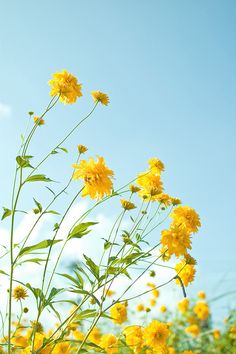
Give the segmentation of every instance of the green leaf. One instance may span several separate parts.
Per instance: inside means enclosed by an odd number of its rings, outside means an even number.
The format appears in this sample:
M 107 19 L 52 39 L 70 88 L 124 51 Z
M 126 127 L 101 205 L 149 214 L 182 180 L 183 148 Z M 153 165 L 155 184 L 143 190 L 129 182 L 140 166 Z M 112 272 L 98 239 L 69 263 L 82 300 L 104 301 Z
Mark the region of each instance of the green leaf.
M 23 156 L 18 156 L 17 155 L 16 160 L 18 164 L 21 168 L 33 168 L 33 166 L 31 166 L 29 162 L 29 158 L 32 158 L 28 156 L 21 157 Z
M 18 264 L 20 264 L 28 262 L 32 262 L 38 264 L 40 264 L 40 262 L 45 262 L 46 260 L 47 259 L 35 258 L 30 258 L 32 259 L 28 259 L 23 261 Z
M 42 206 L 34 197 L 33 199 L 40 213 L 42 212 Z
M 60 147 L 58 148 L 66 153 L 68 153 L 68 150 L 67 149 L 63 147 Z
M 20 252 L 18 256 L 19 257 L 21 257 L 32 252 L 33 251 L 41 249 L 44 249 L 50 247 L 50 246 L 62 241 L 63 240 L 52 240 L 48 239 L 40 242 L 34 245 L 23 248 Z
M 58 223 L 56 223 L 55 222 L 53 231 L 57 231 L 59 228 L 60 227 Z
M 56 211 L 52 210 L 48 210 L 50 211 L 46 211 L 45 213 L 52 213 L 50 214 L 60 215 L 60 213 Z
M 51 179 L 46 177 L 46 176 L 42 174 L 38 174 L 36 175 L 32 175 L 25 180 L 25 182 L 35 182 L 39 181 L 46 182 L 52 182 L 52 180 Z
M 90 232 L 92 231 L 87 229 L 89 228 L 88 227 L 99 223 L 97 222 L 89 222 L 85 223 L 81 223 L 75 226 L 68 236 L 68 239 L 76 238 L 80 238 L 84 236 Z
M 99 266 L 95 264 L 92 260 L 92 259 L 85 255 L 83 255 L 86 261 L 86 265 L 90 268 L 89 269 L 91 272 L 95 277 L 95 278 L 99 279 Z
M 12 211 L 10 209 L 3 207 L 4 212 L 3 213 L 1 220 L 2 220 L 11 215 L 12 213 Z
M 0 269 L 0 274 L 3 274 L 8 276 L 8 275 L 5 271 L 1 270 Z
M 88 310 L 81 311 L 75 318 L 75 320 L 79 320 L 78 321 L 88 318 L 95 317 L 97 315 L 97 311 L 94 309 L 86 309 Z

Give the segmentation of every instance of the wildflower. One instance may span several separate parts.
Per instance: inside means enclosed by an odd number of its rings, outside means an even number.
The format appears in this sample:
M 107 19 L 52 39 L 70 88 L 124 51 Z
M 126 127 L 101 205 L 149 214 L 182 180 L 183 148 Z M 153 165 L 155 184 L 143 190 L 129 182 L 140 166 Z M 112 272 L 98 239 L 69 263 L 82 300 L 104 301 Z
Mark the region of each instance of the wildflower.
M 114 354 L 118 352 L 118 341 L 116 337 L 112 334 L 106 334 L 102 336 L 100 341 L 99 346 L 104 349 L 107 354 Z
M 198 336 L 200 332 L 200 329 L 198 325 L 196 324 L 192 324 L 194 325 L 191 325 L 185 329 L 185 332 L 192 335 L 194 337 Z
M 151 298 L 150 300 L 150 304 L 153 308 L 155 306 L 157 302 L 155 298 Z
M 164 193 L 161 193 L 156 197 L 157 201 L 158 201 L 166 207 L 168 207 L 171 203 L 171 199 L 169 195 Z
M 79 144 L 78 143 L 77 147 L 79 154 L 81 154 L 85 153 L 88 149 L 86 146 Z
M 163 305 L 160 307 L 160 312 L 164 313 L 167 312 L 167 307 Z
M 129 188 L 132 193 L 136 193 L 140 191 L 140 188 L 137 186 L 132 184 L 128 186 L 130 187 Z
M 202 301 L 198 302 L 195 306 L 193 310 L 194 312 L 200 320 L 206 320 L 208 318 L 209 314 L 209 309 L 208 304 Z
M 185 298 L 178 303 L 178 307 L 179 311 L 183 314 L 186 312 L 187 312 L 189 305 L 189 299 L 187 298 Z
M 160 293 L 158 289 L 153 289 L 152 292 L 151 292 L 154 297 L 157 298 L 159 297 Z
M 95 327 L 94 327 L 91 332 L 88 338 L 88 340 L 92 342 L 92 343 L 99 344 L 101 337 L 101 332 L 99 328 Z
M 171 204 L 174 206 L 176 206 L 180 204 L 181 204 L 181 200 L 179 198 L 171 197 L 170 198 Z
M 57 343 L 51 353 L 54 354 L 60 354 L 65 353 L 70 354 L 71 352 L 70 347 L 70 343 L 68 342 L 63 342 L 61 343 Z
M 41 126 L 45 124 L 45 120 L 43 118 L 36 116 L 33 118 L 36 125 L 37 124 L 39 126 Z
M 172 255 L 168 252 L 168 248 L 165 246 L 160 249 L 160 250 L 162 261 L 164 261 L 164 262 L 169 260 L 171 256 Z
M 194 278 L 196 271 L 193 265 L 186 264 L 185 261 L 181 261 L 180 263 L 176 264 L 175 269 L 178 274 L 183 282 L 184 285 L 186 286 L 194 280 Z M 177 278 L 175 283 L 180 284 L 179 280 Z
M 176 349 L 175 351 L 174 347 L 168 347 L 168 354 L 176 354 Z
M 108 95 L 99 91 L 94 91 L 92 92 L 91 93 L 91 94 L 95 102 L 100 102 L 102 104 L 107 106 L 109 103 L 109 99 Z
M 27 296 L 28 298 L 27 291 L 24 287 L 23 287 L 19 285 L 20 286 L 15 287 L 13 291 L 13 296 L 15 300 L 19 301 L 20 300 L 24 300 Z
M 167 247 L 168 248 L 168 252 L 170 255 L 174 254 L 178 257 L 179 256 L 184 255 L 187 253 L 187 249 L 191 249 L 191 244 L 190 235 L 187 229 L 182 225 L 171 224 L 170 230 L 163 230 L 161 234 L 161 241 L 162 245 Z
M 106 296 L 110 297 L 114 295 L 115 293 L 116 292 L 110 289 L 107 289 L 105 292 Z
M 171 215 L 171 216 L 176 224 L 177 223 L 184 224 L 189 231 L 192 232 L 197 232 L 199 227 L 201 226 L 201 224 L 199 216 L 193 208 L 186 206 L 179 206 L 175 208 Z
M 197 263 L 196 259 L 191 256 L 191 255 L 187 253 L 187 254 L 184 255 L 184 259 L 186 263 L 192 265 L 196 265 Z
M 60 101 L 66 104 L 72 104 L 76 102 L 77 98 L 81 97 L 82 96 L 81 87 L 83 85 L 79 84 L 78 85 L 78 81 L 76 77 L 69 73 L 65 70 L 61 71 L 63 72 L 58 72 L 52 75 L 53 79 L 48 82 L 51 87 L 51 90 L 50 95 L 53 96 L 60 96 Z
M 89 161 L 81 160 L 79 165 L 75 164 L 72 166 L 76 169 L 73 175 L 73 179 L 84 179 L 84 187 L 82 193 L 83 198 L 88 195 L 93 199 L 97 198 L 100 199 L 105 195 L 110 195 L 112 190 L 113 184 L 110 178 L 114 175 L 113 171 L 106 166 L 104 158 L 99 157 L 97 162 L 92 158 L 89 159 Z
M 153 283 L 148 282 L 146 285 L 151 288 L 153 289 L 157 286 Z
M 127 310 L 125 304 L 121 303 L 116 303 L 116 304 L 112 306 L 110 310 L 111 316 L 113 318 L 113 322 L 119 324 L 121 324 L 127 320 Z
M 229 337 L 233 339 L 236 339 L 236 326 L 231 326 L 229 329 Z
M 148 171 L 147 172 L 140 174 L 137 179 L 137 184 L 143 188 L 139 191 L 139 195 L 145 200 L 158 201 L 158 197 L 157 199 L 158 194 L 162 193 L 163 189 L 162 185 L 164 184 L 160 181 L 160 176 L 152 173 L 153 172 Z
M 206 298 L 206 293 L 203 291 L 199 291 L 197 295 L 199 297 L 197 298 L 204 299 Z
M 37 333 L 43 333 L 44 329 L 43 330 L 43 325 L 39 322 L 35 321 L 31 321 L 31 325 L 34 332 L 35 331 Z
M 135 208 L 136 208 L 135 204 L 134 204 L 131 202 L 127 200 L 123 199 L 120 200 L 122 207 L 126 210 L 131 210 Z
M 136 306 L 136 310 L 140 312 L 143 311 L 144 311 L 145 308 L 143 304 L 139 303 L 141 304 L 139 304 Z
M 164 323 L 160 322 L 156 320 L 154 320 L 144 329 L 143 336 L 146 345 L 150 346 L 152 348 L 163 345 L 165 344 L 170 332 L 169 331 L 168 326 Z
M 212 333 L 214 338 L 217 339 L 219 339 L 221 334 L 219 330 L 218 329 L 214 329 Z
M 183 351 L 182 354 L 195 354 L 197 353 L 190 350 L 186 350 L 188 351 Z
M 162 161 L 156 158 L 152 158 L 148 160 L 148 163 L 151 171 L 156 174 L 162 174 L 160 173 L 164 171 L 164 165 Z
M 123 333 L 124 333 L 126 340 L 126 344 L 131 347 L 134 353 L 135 354 L 141 353 L 139 352 L 141 351 L 143 344 L 143 333 L 141 326 L 134 325 L 125 328 Z

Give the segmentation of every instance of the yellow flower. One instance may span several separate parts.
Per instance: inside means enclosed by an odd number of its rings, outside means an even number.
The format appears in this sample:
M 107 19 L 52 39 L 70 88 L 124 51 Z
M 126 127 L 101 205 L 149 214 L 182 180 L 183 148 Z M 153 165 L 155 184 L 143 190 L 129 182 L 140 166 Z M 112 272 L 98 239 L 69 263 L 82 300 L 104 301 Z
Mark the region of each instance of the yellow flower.
M 148 160 L 148 163 L 151 171 L 156 174 L 161 174 L 161 172 L 163 172 L 165 167 L 164 166 L 163 162 L 160 160 L 156 158 L 152 158 Z
M 229 329 L 229 337 L 233 339 L 236 339 L 236 326 L 231 326 Z
M 109 99 L 108 95 L 99 91 L 95 91 L 91 92 L 91 94 L 95 102 L 102 102 L 100 103 L 107 106 L 109 103 Z
M 104 349 L 107 354 L 114 354 L 118 352 L 118 341 L 116 337 L 112 334 L 106 334 L 102 336 L 100 341 L 99 346 Z
M 195 354 L 197 353 L 190 350 L 186 350 L 188 351 L 183 351 L 182 354 Z
M 85 146 L 80 144 L 78 145 L 77 146 L 77 147 L 79 154 L 83 154 L 84 153 L 89 149 Z
M 191 256 L 191 255 L 187 253 L 184 255 L 184 259 L 186 263 L 192 265 L 196 265 L 197 263 L 196 259 Z
M 112 318 L 114 323 L 121 324 L 127 320 L 127 309 L 124 303 L 117 303 L 111 307 L 110 312 Z
M 178 307 L 179 311 L 183 314 L 187 312 L 189 305 L 189 299 L 187 298 L 185 298 L 178 303 Z
M 178 257 L 179 256 L 184 255 L 187 253 L 187 249 L 191 249 L 191 244 L 190 235 L 187 229 L 182 225 L 171 224 L 170 230 L 163 230 L 161 234 L 161 242 L 164 247 L 165 245 L 170 255 L 174 254 Z
M 60 354 L 64 353 L 69 354 L 71 353 L 70 344 L 69 342 L 64 342 L 60 343 L 57 343 L 51 353 L 54 354 Z
M 160 312 L 164 313 L 167 312 L 167 307 L 163 305 L 160 307 Z
M 174 223 L 184 224 L 189 231 L 192 232 L 197 232 L 199 227 L 201 226 L 201 224 L 199 216 L 194 209 L 188 206 L 179 206 L 175 208 L 171 215 L 174 221 Z
M 160 249 L 161 257 L 163 262 L 169 261 L 169 260 L 171 256 L 172 255 L 168 252 L 168 248 L 165 246 Z
M 17 301 L 22 300 L 24 300 L 27 296 L 28 298 L 27 291 L 24 287 L 23 287 L 19 285 L 20 286 L 15 287 L 13 291 L 13 295 L 12 295 Z
M 155 298 L 151 298 L 150 301 L 149 301 L 151 306 L 154 307 L 155 306 L 157 302 Z
M 135 204 L 134 204 L 131 202 L 127 200 L 123 199 L 120 200 L 122 207 L 126 210 L 131 210 L 135 208 L 136 208 Z
M 84 333 L 80 332 L 82 331 L 76 330 L 74 331 L 73 332 L 73 337 L 77 340 L 82 341 L 83 340 L 85 336 Z
M 92 342 L 92 343 L 99 344 L 101 337 L 101 332 L 99 328 L 95 327 L 94 327 L 91 332 L 88 338 L 88 340 Z
M 126 344 L 133 350 L 134 354 L 136 354 L 140 353 L 141 350 L 143 345 L 143 333 L 141 326 L 134 325 L 132 326 L 127 327 L 124 329 L 124 333 L 126 340 Z
M 116 292 L 110 289 L 106 289 L 108 290 L 105 290 L 105 295 L 109 297 L 113 296 Z
M 136 193 L 141 190 L 140 189 L 139 187 L 132 184 L 128 186 L 130 187 L 129 188 L 132 193 Z
M 145 308 L 143 304 L 139 303 L 141 304 L 139 304 L 136 306 L 136 310 L 140 312 L 143 311 L 144 311 Z
M 197 295 L 199 297 L 197 298 L 204 299 L 206 298 L 206 293 L 203 291 L 199 291 Z
M 76 169 L 73 175 L 73 179 L 84 179 L 84 187 L 82 193 L 83 198 L 88 195 L 93 199 L 98 198 L 96 199 L 101 199 L 105 194 L 110 195 L 112 191 L 113 184 L 110 178 L 114 175 L 113 171 L 106 166 L 104 158 L 99 157 L 97 162 L 92 158 L 89 159 L 89 161 L 81 160 L 79 165 L 75 164 L 72 166 Z
M 165 344 L 170 332 L 167 325 L 164 323 L 160 322 L 156 320 L 154 320 L 144 329 L 143 333 L 143 337 L 146 345 L 151 346 L 149 347 L 154 348 Z
M 183 282 L 185 286 L 189 286 L 187 285 L 192 282 L 194 279 L 196 271 L 193 265 L 186 264 L 185 261 L 181 261 L 180 263 L 176 264 L 175 269 L 178 274 Z M 177 278 L 175 283 L 180 284 L 179 280 Z
M 160 293 L 158 289 L 153 289 L 152 292 L 151 292 L 154 297 L 157 298 L 159 297 Z
M 156 198 L 158 202 L 159 201 L 162 205 L 163 203 L 165 207 L 168 207 L 171 203 L 171 197 L 167 194 L 163 193 L 159 193 L 161 194 L 158 194 Z
M 36 116 L 33 118 L 36 125 L 37 124 L 39 126 L 44 125 L 45 124 L 45 120 L 44 119 L 37 116 Z
M 174 347 L 168 347 L 168 352 L 169 350 L 168 354 L 176 354 L 176 351 Z
M 198 325 L 196 324 L 192 324 L 194 325 L 191 325 L 185 329 L 185 332 L 192 335 L 194 337 L 199 335 L 200 331 L 200 329 Z
M 157 199 L 158 194 L 162 193 L 163 189 L 162 185 L 164 184 L 160 181 L 160 176 L 152 173 L 153 172 L 148 171 L 143 173 L 142 173 L 138 176 L 137 180 L 137 184 L 143 188 L 139 191 L 139 195 L 145 200 L 158 201 L 158 197 Z
M 82 96 L 81 87 L 83 85 L 79 84 L 78 85 L 78 81 L 76 77 L 69 73 L 65 70 L 61 71 L 63 72 L 58 72 L 52 75 L 53 79 L 48 82 L 51 87 L 51 90 L 50 95 L 53 96 L 60 96 L 60 101 L 66 104 L 72 104 L 76 102 L 77 98 L 81 97 Z
M 202 301 L 198 302 L 195 306 L 193 310 L 194 312 L 200 320 L 206 320 L 208 318 L 209 314 L 209 309 L 208 304 Z
M 214 329 L 212 333 L 214 338 L 217 339 L 219 339 L 221 334 L 219 330 L 218 329 Z
M 173 206 L 175 206 L 181 204 L 181 200 L 179 198 L 171 197 L 170 199 Z

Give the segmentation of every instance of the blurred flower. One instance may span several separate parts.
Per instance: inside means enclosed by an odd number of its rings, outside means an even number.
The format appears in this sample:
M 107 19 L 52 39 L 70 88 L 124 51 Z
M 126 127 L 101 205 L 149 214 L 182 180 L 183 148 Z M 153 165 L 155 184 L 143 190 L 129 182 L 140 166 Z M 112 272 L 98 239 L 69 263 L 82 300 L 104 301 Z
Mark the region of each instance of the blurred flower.
M 107 106 L 109 103 L 109 99 L 108 95 L 99 91 L 94 91 L 92 92 L 91 93 L 91 94 L 95 102 L 100 102 L 102 104 Z
M 126 210 L 131 210 L 135 208 L 136 208 L 135 204 L 127 200 L 123 199 L 120 200 L 122 207 Z
M 194 324 L 192 325 L 191 325 L 185 329 L 185 332 L 192 335 L 193 337 L 194 335 L 194 337 L 199 335 L 200 331 L 200 329 L 198 325 Z
M 164 323 L 160 322 L 156 320 L 154 320 L 144 329 L 143 333 L 143 337 L 146 345 L 150 346 L 152 348 L 165 344 L 170 332 L 169 331 L 168 326 Z
M 44 119 L 37 116 L 36 115 L 33 119 L 36 125 L 37 124 L 39 126 L 41 126 L 45 124 L 45 120 Z
M 102 336 L 100 341 L 99 346 L 104 349 L 107 354 L 114 354 L 118 352 L 118 339 L 112 334 L 106 334 Z
M 125 305 L 126 304 L 121 303 L 117 303 L 111 307 L 110 312 L 112 318 L 114 323 L 121 324 L 127 320 L 127 309 Z
M 208 318 L 209 314 L 209 309 L 208 304 L 202 301 L 200 302 L 199 302 L 195 305 L 193 310 L 194 312 L 200 320 L 206 320 Z

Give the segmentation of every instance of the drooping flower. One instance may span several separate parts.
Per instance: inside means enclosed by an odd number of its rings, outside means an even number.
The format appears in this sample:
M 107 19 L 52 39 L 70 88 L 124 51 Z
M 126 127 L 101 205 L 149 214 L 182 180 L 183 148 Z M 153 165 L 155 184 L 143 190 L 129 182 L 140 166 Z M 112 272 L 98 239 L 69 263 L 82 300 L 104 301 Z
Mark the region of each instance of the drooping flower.
M 53 78 L 48 82 L 51 87 L 51 90 L 50 95 L 53 96 L 60 96 L 60 101 L 66 104 L 72 104 L 76 102 L 77 98 L 81 97 L 82 96 L 81 87 L 82 85 L 78 83 L 78 81 L 76 77 L 69 73 L 65 70 L 61 71 L 54 74 L 53 75 L 52 74 Z
M 82 193 L 83 198 L 88 195 L 93 199 L 98 198 L 96 199 L 101 199 L 105 195 L 110 195 L 112 191 L 113 184 L 111 178 L 114 174 L 112 170 L 105 165 L 105 161 L 103 157 L 99 157 L 97 162 L 92 158 L 89 159 L 89 161 L 81 160 L 79 165 L 75 164 L 72 166 L 76 169 L 73 175 L 73 179 L 83 179 L 84 183 L 84 187 Z
M 99 91 L 94 91 L 92 92 L 91 93 L 91 94 L 95 102 L 100 102 L 102 104 L 107 106 L 109 103 L 109 99 L 108 95 Z
M 81 154 L 85 153 L 88 149 L 86 146 L 79 144 L 78 143 L 77 147 L 79 154 Z
M 37 124 L 39 126 L 41 126 L 45 124 L 45 120 L 42 118 L 38 116 L 35 116 L 33 119 L 36 125 Z
M 13 296 L 15 300 L 19 301 L 20 300 L 24 300 L 27 296 L 28 298 L 27 290 L 23 287 L 19 285 L 20 286 L 18 286 L 14 288 L 12 296 Z
M 131 210 L 136 208 L 135 204 L 127 200 L 123 199 L 120 200 L 122 207 L 126 210 Z
M 187 285 L 192 282 L 194 279 L 196 271 L 194 267 L 194 265 L 188 264 L 183 260 L 180 263 L 176 264 L 175 269 L 182 281 L 185 286 L 189 286 Z M 180 283 L 178 279 L 176 279 L 176 283 L 180 285 Z
M 130 183 L 129 188 L 132 193 L 138 193 L 136 192 L 140 191 L 140 187 L 139 187 L 135 185 L 131 184 Z
M 163 230 L 161 234 L 161 242 L 163 246 L 167 248 L 170 255 L 174 254 L 178 257 L 187 253 L 187 249 L 191 249 L 191 245 L 190 234 L 188 230 L 184 225 L 180 224 L 174 224 L 176 223 L 172 224 L 169 230 Z
M 117 303 L 113 305 L 110 310 L 110 313 L 114 323 L 121 324 L 127 320 L 127 309 L 124 303 Z
M 166 342 L 170 332 L 168 328 L 167 324 L 160 322 L 156 320 L 154 320 L 144 329 L 143 333 L 143 337 L 146 345 L 150 346 L 152 348 L 159 347 L 157 346 L 165 345 Z
M 99 346 L 105 350 L 107 354 L 114 354 L 118 352 L 118 341 L 117 337 L 112 334 L 106 334 L 102 336 L 100 341 Z
M 175 208 L 171 214 L 172 219 L 173 217 L 174 223 L 184 224 L 183 225 L 191 232 L 197 232 L 199 227 L 201 226 L 201 224 L 199 216 L 194 209 L 188 206 L 179 206 Z

